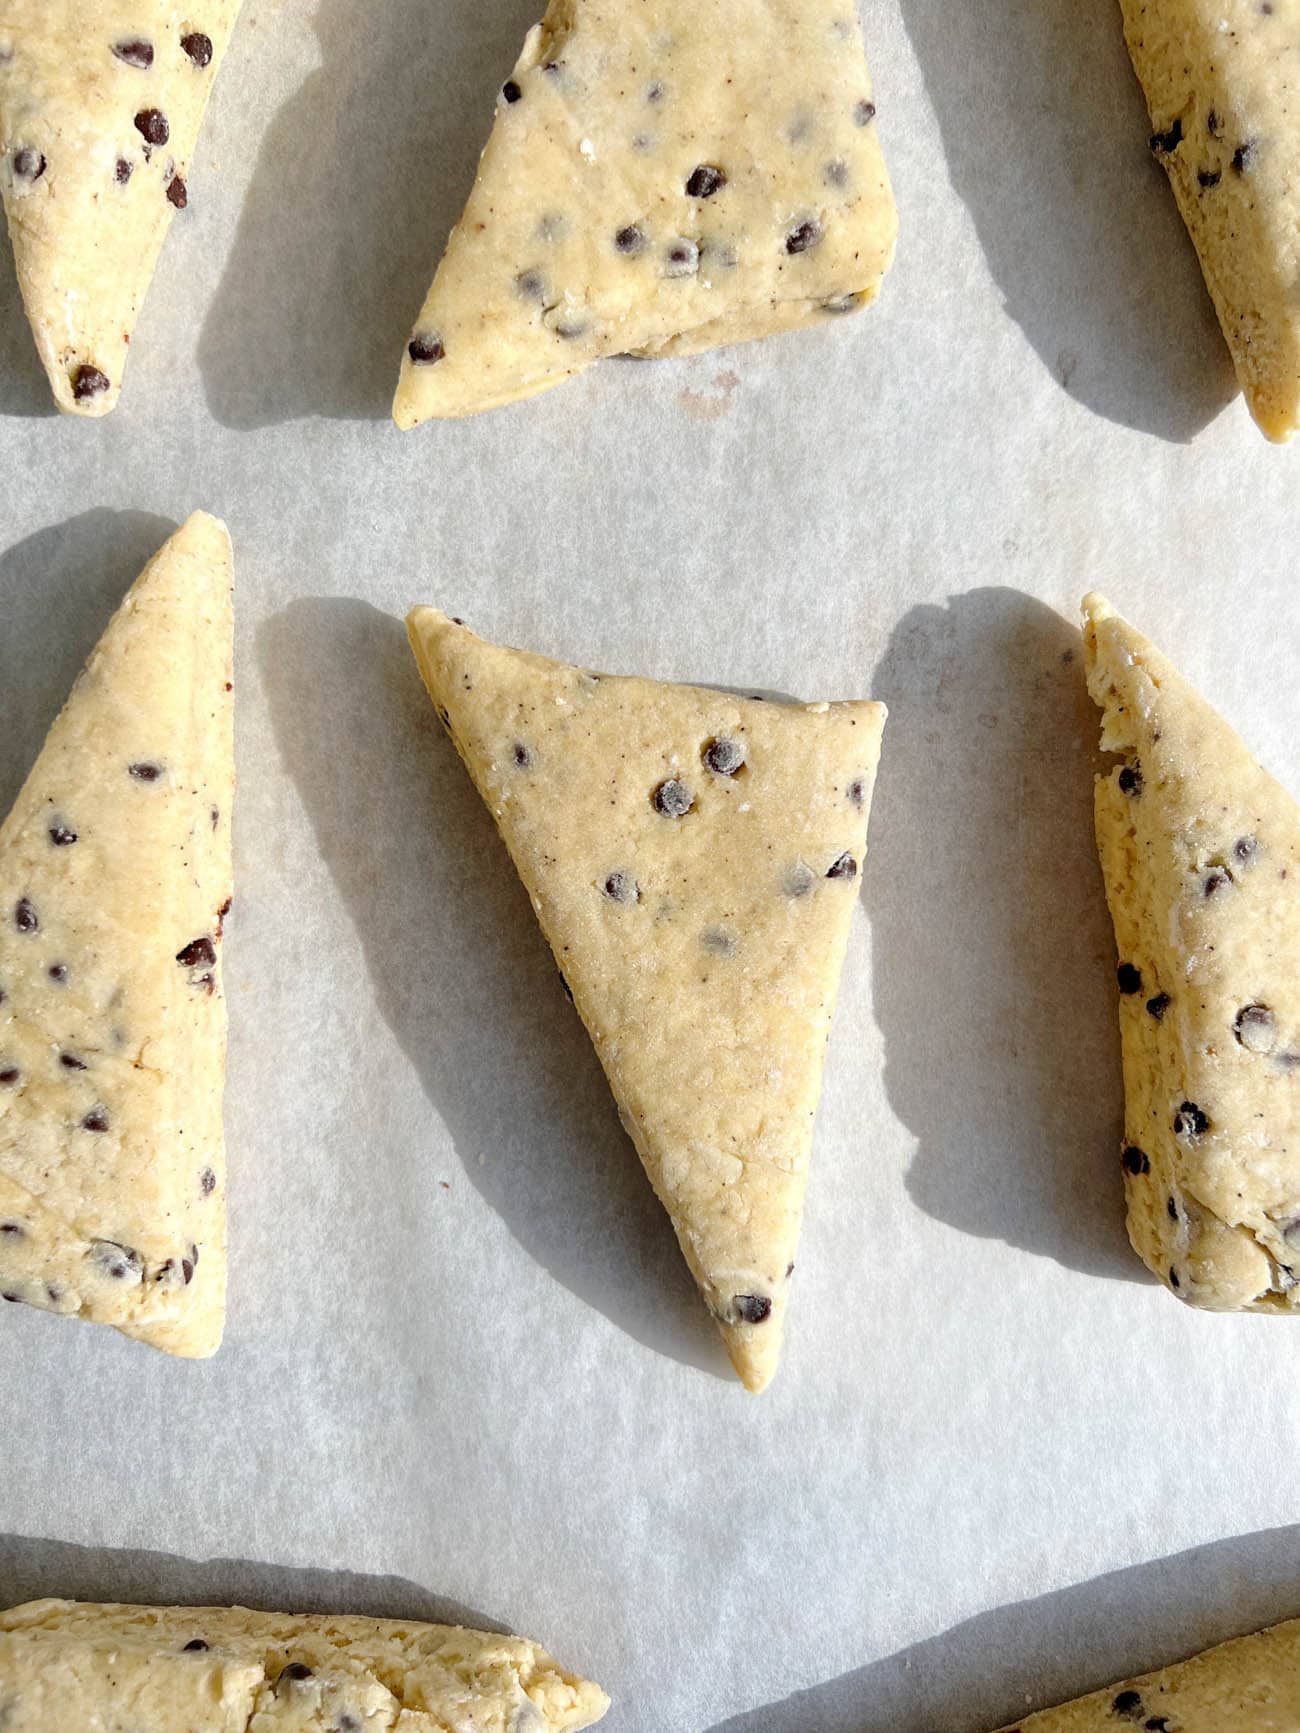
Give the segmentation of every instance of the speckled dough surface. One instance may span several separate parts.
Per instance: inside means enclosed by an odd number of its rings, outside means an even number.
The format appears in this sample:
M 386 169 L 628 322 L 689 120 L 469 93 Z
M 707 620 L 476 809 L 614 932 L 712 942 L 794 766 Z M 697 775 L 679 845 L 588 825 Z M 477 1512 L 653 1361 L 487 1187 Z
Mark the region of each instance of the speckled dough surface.
M 795 1257 L 824 1057 L 866 842 L 868 815 L 885 712 L 873 703 L 786 705 L 645 680 L 603 676 L 490 644 L 431 608 L 419 608 L 408 621 L 413 648 L 430 694 L 504 838 L 606 1072 L 622 1116 L 745 1386 L 760 1391 L 775 1373 Z
M 393 415 L 400 426 L 488 409 L 546 390 L 605 355 L 682 353 L 839 318 L 873 299 L 892 258 L 898 222 L 879 141 L 860 29 L 849 0 L 554 0 L 498 96 L 496 121 L 464 214 L 453 232 L 404 359 Z
M 1300 413 L 1300 176 L 1300 0 L 1122 0 L 1128 45 L 1146 93 L 1153 125 L 1152 149 L 1165 167 L 1194 243 L 1253 416 L 1270 439 L 1287 439 L 1295 432 Z
M 1182 1300 L 1207 1309 L 1293 1311 L 1300 1302 L 1300 807 L 1254 760 L 1237 735 L 1160 653 L 1096 595 L 1084 602 L 1088 687 L 1103 712 L 1102 747 L 1124 758 L 1096 787 L 1096 825 L 1105 884 L 1116 932 L 1126 1106 L 1123 1156 L 1131 1240 L 1146 1263 Z
M 1182 1663 L 1097 1692 L 1059 1708 L 1032 1715 L 1002 1733 L 1131 1733 L 1138 1728 L 1157 1733 L 1296 1733 L 1300 1725 L 1300 1619 L 1219 1646 Z
M 82 674 L 0 833 L 0 1291 L 5 1299 L 109 1324 L 179 1356 L 215 1352 L 222 1334 L 225 1286 L 225 1172 L 221 1112 L 226 1026 L 220 964 L 222 922 L 231 897 L 231 808 L 233 793 L 231 555 L 224 524 L 198 513 L 165 545 L 128 594 Z
M 238 1608 L 148 1608 L 46 1600 L 0 1613 L 0 1726 L 8 1733 L 223 1733 L 575 1733 L 601 1719 L 609 1702 L 599 1687 L 563 1672 L 539 1646 L 525 1640 L 446 1626 L 345 1617 L 279 1615 Z
M 208 96 L 241 0 L 196 0 L 181 6 L 166 0 L 0 0 L 0 181 L 23 299 L 56 402 L 64 411 L 92 415 L 108 413 L 118 399 L 131 334 L 172 219 L 188 203 L 187 176 Z

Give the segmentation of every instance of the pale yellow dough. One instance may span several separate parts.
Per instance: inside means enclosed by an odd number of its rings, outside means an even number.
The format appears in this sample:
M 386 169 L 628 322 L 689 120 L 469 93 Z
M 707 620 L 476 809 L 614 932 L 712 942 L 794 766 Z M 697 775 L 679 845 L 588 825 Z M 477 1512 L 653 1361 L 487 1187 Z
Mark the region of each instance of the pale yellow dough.
M 94 416 L 108 413 L 117 402 L 132 332 L 173 217 L 187 199 L 187 177 L 211 86 L 234 25 L 238 0 L 0 0 L 0 181 L 23 299 L 57 405 L 63 411 Z
M 1237 735 L 1158 650 L 1096 595 L 1084 601 L 1088 687 L 1103 712 L 1102 747 L 1125 761 L 1096 783 L 1096 824 L 1102 867 L 1117 939 L 1126 1108 L 1123 1162 L 1132 1242 L 1147 1265 L 1185 1302 L 1205 1309 L 1295 1312 L 1300 1300 L 1300 806 L 1258 765 Z
M 601 1720 L 609 1701 L 599 1687 L 566 1673 L 538 1646 L 525 1640 L 445 1626 L 361 1618 L 270 1614 L 241 1608 L 152 1608 L 45 1600 L 0 1613 L 0 1727 L 7 1733 L 258 1733 L 574 1733 Z
M 1097 1692 L 1062 1707 L 1030 1715 L 1002 1733 L 1135 1733 L 1144 1728 L 1156 1733 L 1295 1733 L 1300 1726 L 1300 1619 L 1216 1647 L 1189 1660 Z
M 413 650 L 435 705 L 501 831 L 610 1082 L 623 1119 L 745 1386 L 760 1391 L 775 1374 L 798 1239 L 824 1056 L 860 875 L 885 710 L 873 702 L 787 705 L 639 679 L 603 676 L 488 643 L 432 608 L 417 608 L 408 623 Z
M 1270 440 L 1289 440 L 1300 420 L 1300 59 L 1300 0 L 1121 0 L 1130 52 L 1147 96 L 1153 127 L 1152 148 L 1163 163 L 1197 251 L 1252 414 Z
M 209 1356 L 221 1342 L 225 1294 L 225 1170 L 221 1108 L 227 1032 L 220 963 L 222 921 L 231 895 L 231 809 L 233 796 L 231 552 L 224 524 L 197 513 L 166 544 L 131 589 L 76 684 L 0 833 L 0 1291 L 5 1299 L 102 1322 L 180 1356 Z
M 498 98 L 496 121 L 474 187 L 414 329 L 393 407 L 398 426 L 481 411 L 536 394 L 609 355 L 682 353 L 839 318 L 873 299 L 893 256 L 898 221 L 880 146 L 861 34 L 851 0 L 554 0 Z

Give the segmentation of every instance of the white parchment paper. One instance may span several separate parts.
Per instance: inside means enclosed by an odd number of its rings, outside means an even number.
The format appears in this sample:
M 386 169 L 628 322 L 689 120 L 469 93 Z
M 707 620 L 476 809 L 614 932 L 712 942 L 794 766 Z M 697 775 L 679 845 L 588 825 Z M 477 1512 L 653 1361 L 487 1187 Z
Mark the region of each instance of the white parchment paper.
M 613 1733 L 966 1733 L 1300 1609 L 1297 1326 L 1185 1312 L 1145 1278 L 1122 1234 L 1113 954 L 1089 826 L 1095 717 L 1082 691 L 1075 605 L 1095 585 L 1155 636 L 1297 788 L 1296 456 L 1268 448 L 1249 424 L 1161 173 L 1109 0 L 864 0 L 864 18 L 903 223 L 899 260 L 877 308 L 859 321 L 677 364 L 610 363 L 526 407 L 399 437 L 386 417 L 398 356 L 536 0 L 247 0 L 192 179 L 135 341 L 122 409 L 103 424 L 54 419 L 5 266 L 0 316 L 0 805 L 12 798 L 84 655 L 144 558 L 197 505 L 229 519 L 238 558 L 238 893 L 228 941 L 232 1274 L 228 1342 L 210 1364 L 175 1363 L 110 1334 L 5 1307 L 0 1354 L 0 1601 L 43 1593 L 349 1609 L 497 1622 L 538 1637 L 613 1692 Z M 832 1046 L 784 1371 L 758 1402 L 732 1380 L 504 853 L 422 694 L 398 621 L 412 601 L 439 602 L 488 634 L 597 667 L 821 697 L 878 696 L 892 707 L 867 867 Z

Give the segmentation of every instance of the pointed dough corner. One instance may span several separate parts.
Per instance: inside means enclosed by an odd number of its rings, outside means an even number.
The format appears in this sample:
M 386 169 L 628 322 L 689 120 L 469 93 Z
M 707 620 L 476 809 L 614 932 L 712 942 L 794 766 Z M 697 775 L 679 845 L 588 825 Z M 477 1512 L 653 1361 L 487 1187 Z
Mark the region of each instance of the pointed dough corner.
M 435 706 L 496 822 L 605 1070 L 620 1113 L 744 1385 L 761 1391 L 775 1373 L 798 1240 L 824 1057 L 866 844 L 867 822 L 885 712 L 872 702 L 790 705 L 584 670 L 486 642 L 435 609 L 420 608 L 407 621 L 414 653 Z
M 224 1153 L 221 1116 L 226 1024 L 220 941 L 231 894 L 231 813 L 233 789 L 231 542 L 220 520 L 198 512 L 175 532 L 132 586 L 89 659 L 0 833 L 0 1291 L 44 1309 L 105 1323 L 177 1356 L 203 1357 L 215 1351 L 222 1336 L 226 1275 Z
M 392 415 L 403 430 L 432 418 L 469 415 L 537 395 L 607 356 L 687 354 L 812 324 L 831 324 L 873 301 L 894 256 L 898 219 L 877 132 L 868 69 L 856 14 L 834 0 L 717 0 L 704 9 L 690 0 L 660 0 L 652 9 L 619 0 L 554 0 L 498 96 L 495 120 L 466 209 L 452 234 L 403 359 Z
M 1101 865 L 1116 935 L 1126 1110 L 1122 1160 L 1131 1240 L 1148 1267 L 1183 1301 L 1208 1310 L 1300 1311 L 1300 806 L 1256 761 L 1235 732 L 1161 652 L 1098 596 L 1085 602 L 1085 652 L 1090 692 L 1103 714 L 1101 745 L 1123 761 L 1096 780 L 1095 815 Z
M 109 413 L 118 401 L 132 333 L 171 222 L 188 200 L 187 178 L 209 94 L 235 22 L 241 0 L 205 0 L 200 27 L 171 0 L 133 0 L 133 4 L 87 7 L 82 0 L 10 0 L 0 19 L 0 179 L 22 299 L 57 407 L 67 413 L 94 418 Z

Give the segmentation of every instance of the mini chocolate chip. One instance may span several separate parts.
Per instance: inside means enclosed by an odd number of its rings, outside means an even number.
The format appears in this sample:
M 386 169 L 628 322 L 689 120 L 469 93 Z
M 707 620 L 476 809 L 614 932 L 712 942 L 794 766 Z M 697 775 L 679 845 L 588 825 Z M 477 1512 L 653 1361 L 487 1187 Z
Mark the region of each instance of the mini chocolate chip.
M 414 336 L 408 345 L 408 354 L 412 363 L 419 365 L 433 364 L 441 361 L 445 356 L 445 347 L 441 338 L 434 335 L 424 334 Z
M 0 1300 L 10 1303 L 21 1303 L 21 1297 L 17 1292 L 7 1292 L 0 1293 Z
M 99 368 L 89 364 L 81 364 L 72 377 L 72 391 L 75 402 L 84 402 L 110 390 L 110 380 Z
M 811 869 L 804 862 L 797 862 L 787 873 L 784 878 L 782 888 L 785 895 L 794 899 L 800 899 L 811 893 L 815 882 L 815 876 Z
M 503 83 L 501 95 L 507 104 L 517 103 L 522 98 L 522 91 L 520 85 L 512 79 Z
M 1167 130 L 1162 132 L 1158 131 L 1152 134 L 1149 142 L 1151 150 L 1157 155 L 1171 155 L 1176 151 L 1183 141 L 1184 136 L 1181 118 L 1177 118 Z
M 162 767 L 156 763 L 148 762 L 136 762 L 128 765 L 128 773 L 135 780 L 147 783 L 158 781 L 162 774 Z
M 512 751 L 512 759 L 516 768 L 523 769 L 531 768 L 534 761 L 532 752 L 526 744 L 515 742 Z
M 20 1068 L 11 1064 L 0 1064 L 0 1086 L 11 1087 L 19 1081 L 21 1076 Z
M 1170 1722 L 1166 1716 L 1155 1716 L 1146 1720 L 1143 1725 L 1147 1733 L 1170 1733 Z
M 854 123 L 860 127 L 865 127 L 875 118 L 877 111 L 875 103 L 869 100 L 863 99 L 858 101 L 853 110 Z
M 655 80 L 646 87 L 645 94 L 645 100 L 652 105 L 661 101 L 665 93 L 665 87 L 661 81 Z
M 554 77 L 558 77 L 562 70 L 563 62 L 551 60 L 543 64 L 543 72 Z
M 77 833 L 61 822 L 56 820 L 50 825 L 48 833 L 51 841 L 55 846 L 64 847 L 75 844 L 78 839 Z
M 113 45 L 113 55 L 126 64 L 138 69 L 147 69 L 152 66 L 154 58 L 154 49 L 150 42 L 142 38 L 123 40 Z
M 727 176 L 722 169 L 710 164 L 701 164 L 695 168 L 686 182 L 685 191 L 688 197 L 699 199 L 707 199 L 713 196 L 727 184 Z
M 1142 1701 L 1139 1693 L 1132 1690 L 1126 1690 L 1117 1695 L 1112 1704 L 1111 1711 L 1114 1715 L 1133 1717 L 1142 1713 Z
M 280 1684 L 301 1682 L 311 1678 L 313 1674 L 312 1668 L 302 1662 L 291 1662 L 282 1669 L 276 1681 L 277 1689 Z
M 1126 766 L 1120 770 L 1118 778 L 1118 786 L 1123 793 L 1129 796 L 1136 796 L 1142 793 L 1143 787 L 1143 778 L 1140 766 Z
M 188 943 L 176 956 L 176 961 L 184 967 L 212 967 L 216 961 L 216 953 L 212 939 L 205 934 Z
M 62 1052 L 60 1056 L 60 1064 L 66 1069 L 73 1071 L 85 1071 L 87 1067 L 86 1062 L 76 1055 L 68 1052 Z
M 826 164 L 823 172 L 826 183 L 831 186 L 841 189 L 847 186 L 849 178 L 847 165 L 841 159 L 834 159 Z
M 166 116 L 155 107 L 141 111 L 134 116 L 134 125 L 149 145 L 164 146 L 169 141 L 170 131 Z
M 192 1281 L 194 1274 L 194 1262 L 190 1259 L 186 1258 L 181 1260 L 181 1268 L 184 1285 L 189 1285 Z
M 618 231 L 615 237 L 615 246 L 620 253 L 630 256 L 634 256 L 642 252 L 646 244 L 645 234 L 637 224 L 630 224 Z
M 1162 991 L 1147 1001 L 1146 1008 L 1149 1014 L 1157 1021 L 1161 1021 L 1171 1001 L 1170 995 Z
M 574 341 L 585 335 L 590 328 L 587 321 L 565 321 L 554 324 L 553 328 L 555 336 L 565 341 Z
M 1203 896 L 1209 898 L 1220 892 L 1232 884 L 1231 876 L 1226 870 L 1219 868 L 1214 868 L 1206 877 L 1203 883 Z
M 31 933 L 37 931 L 39 927 L 39 920 L 33 905 L 25 896 L 16 905 L 14 915 L 14 923 L 17 930 L 22 933 Z
M 179 174 L 173 176 L 167 187 L 166 196 L 169 203 L 179 210 L 186 209 L 188 204 L 187 186 L 183 178 Z
M 1137 967 L 1130 963 L 1124 962 L 1118 965 L 1116 973 L 1119 989 L 1122 995 L 1129 996 L 1134 995 L 1141 991 L 1142 985 L 1142 979 L 1141 974 Z
M 64 984 L 68 976 L 68 967 L 62 963 L 56 963 L 49 966 L 47 973 L 49 979 L 57 984 Z
M 186 1643 L 183 1647 L 181 1652 L 206 1652 L 209 1648 L 209 1644 L 204 1640 L 200 1638 L 195 1638 Z
M 674 243 L 668 250 L 665 256 L 664 275 L 673 279 L 688 277 L 697 273 L 699 261 L 699 248 L 693 241 L 681 240 Z
M 866 795 L 865 783 L 863 779 L 859 778 L 851 782 L 848 788 L 847 793 L 851 804 L 860 809 L 864 807 Z
M 92 1243 L 88 1255 L 101 1274 L 114 1281 L 143 1280 L 144 1267 L 143 1260 L 137 1251 L 117 1243 L 105 1240 Z
M 744 747 L 738 742 L 729 738 L 717 738 L 708 742 L 702 752 L 703 762 L 709 770 L 720 776 L 734 777 L 744 768 L 746 760 Z
M 201 32 L 191 32 L 181 37 L 181 48 L 197 67 L 204 68 L 210 64 L 213 58 L 213 44 L 209 36 Z
M 851 853 L 845 852 L 838 857 L 830 866 L 825 875 L 827 879 L 838 880 L 851 880 L 857 877 L 858 863 Z
M 1258 842 L 1254 837 L 1246 836 L 1238 839 L 1234 845 L 1233 852 L 1235 858 L 1242 864 L 1246 864 L 1252 861 L 1258 849 Z
M 1216 138 L 1220 135 L 1221 122 L 1216 110 L 1212 108 L 1208 111 L 1206 124 L 1209 135 Z
M 1179 1219 L 1179 1213 L 1177 1204 L 1175 1199 L 1172 1195 L 1167 1198 L 1167 1213 L 1170 1219 L 1176 1223 Z
M 1270 1053 L 1276 1045 L 1277 1037 L 1274 1014 L 1269 1008 L 1261 1004 L 1252 1004 L 1239 1011 L 1233 1026 L 1237 1041 L 1252 1052 L 1262 1054 Z
M 1176 1136 L 1187 1139 L 1192 1139 L 1200 1136 L 1209 1129 L 1210 1122 L 1208 1116 L 1194 1103 L 1185 1101 L 1180 1104 L 1174 1119 L 1173 1126 Z
M 1199 170 L 1197 178 L 1199 186 L 1205 190 L 1210 190 L 1219 185 L 1222 179 L 1221 170 Z
M 44 173 L 47 165 L 45 155 L 31 147 L 23 147 L 14 153 L 12 163 L 14 175 L 20 179 L 35 183 Z
M 1171 1266 L 1169 1272 L 1169 1280 L 1172 1287 L 1176 1290 L 1181 1287 L 1181 1282 L 1175 1267 Z
M 785 249 L 787 254 L 795 255 L 801 254 L 817 246 L 823 237 L 821 226 L 814 220 L 810 219 L 800 224 L 785 238 Z
M 109 1121 L 106 1109 L 101 1106 L 97 1106 L 87 1113 L 81 1123 L 82 1128 L 93 1133 L 106 1133 L 109 1128 Z
M 216 1178 L 214 1170 L 206 1166 L 200 1173 L 200 1187 L 201 1195 L 205 1197 L 211 1195 L 216 1185 Z
M 1247 140 L 1237 147 L 1233 155 L 1232 162 L 1232 170 L 1239 175 L 1244 175 L 1250 168 L 1255 154 L 1256 144 L 1254 140 Z
M 1143 1151 L 1135 1146 L 1127 1146 L 1122 1153 L 1122 1165 L 1129 1174 L 1136 1176 L 1147 1174 L 1150 1170 L 1149 1158 Z
M 656 811 L 669 818 L 678 819 L 689 813 L 695 804 L 694 796 L 686 785 L 677 778 L 669 778 L 661 783 L 653 792 L 652 803 Z
M 630 875 L 616 870 L 608 876 L 603 885 L 603 893 L 609 900 L 624 905 L 634 903 L 639 899 L 640 892 L 635 879 Z
M 515 291 L 520 298 L 530 302 L 545 303 L 547 296 L 545 280 L 541 272 L 535 269 L 529 269 L 517 274 L 514 281 Z
M 0 1235 L 15 1237 L 25 1237 L 25 1230 L 19 1223 L 11 1221 L 2 1221 L 0 1225 Z
M 115 170 L 115 180 L 117 185 L 125 185 L 130 181 L 133 171 L 133 164 L 127 158 L 119 158 L 116 163 Z
M 754 1325 L 763 1323 L 770 1317 L 772 1310 L 772 1301 L 768 1296 L 745 1294 L 735 1296 L 733 1302 L 734 1308 L 739 1320 L 744 1323 Z

